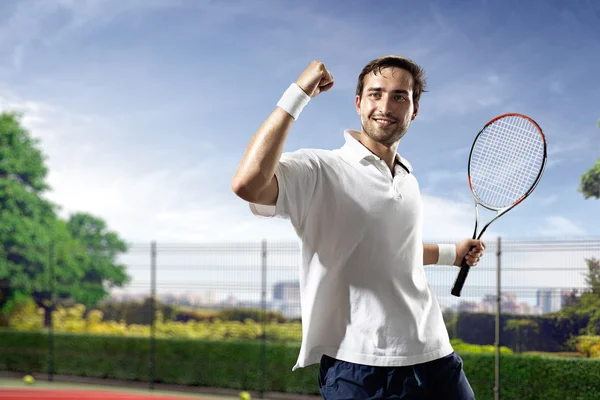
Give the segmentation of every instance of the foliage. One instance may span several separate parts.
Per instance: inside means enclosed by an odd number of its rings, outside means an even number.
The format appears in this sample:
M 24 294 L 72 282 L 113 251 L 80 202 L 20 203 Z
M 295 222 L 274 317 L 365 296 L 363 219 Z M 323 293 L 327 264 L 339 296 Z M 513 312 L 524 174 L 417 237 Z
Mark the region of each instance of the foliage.
M 496 352 L 496 347 L 492 345 L 477 345 L 473 344 L 465 343 L 460 339 L 452 339 L 451 343 L 455 352 L 459 353 L 482 354 L 492 354 Z M 513 354 L 513 351 L 509 348 L 504 346 L 500 346 L 500 354 Z
M 0 119 L 0 306 L 9 308 L 31 296 L 45 297 L 48 284 L 47 266 L 50 258 L 50 245 L 54 237 L 58 237 L 68 245 L 70 244 L 65 236 L 64 226 L 58 222 L 55 211 L 56 206 L 42 197 L 48 186 L 45 182 L 47 171 L 42 153 L 38 148 L 38 141 L 31 138 L 26 130 L 20 126 L 18 114 L 1 113 Z M 73 265 L 60 257 L 56 260 L 61 267 L 61 278 L 75 282 L 77 278 Z
M 29 134 L 20 124 L 21 115 L 17 113 L 0 113 L 0 178 L 10 180 L 18 183 L 24 187 L 29 191 L 40 194 L 46 191 L 49 187 L 45 181 L 48 171 L 44 163 L 45 159 L 39 147 L 39 140 L 32 138 Z
M 179 322 L 198 321 L 206 321 L 211 322 L 216 320 L 225 321 L 238 321 L 242 322 L 249 319 L 258 322 L 262 322 L 263 320 L 275 322 L 293 322 L 286 319 L 281 313 L 273 311 L 267 311 L 266 314 L 260 309 L 243 308 L 231 308 L 219 310 L 209 309 L 202 309 L 185 306 L 171 305 L 156 301 L 154 306 L 156 310 L 160 311 L 165 321 L 175 321 Z M 151 324 L 151 302 L 149 297 L 143 300 L 113 301 L 104 301 L 92 308 L 102 311 L 103 317 L 103 321 L 122 321 L 128 324 Z
M 585 259 L 588 266 L 588 271 L 585 281 L 589 288 L 592 294 L 599 298 L 600 298 L 600 260 L 593 258 L 589 259 Z
M 528 351 L 556 352 L 564 350 L 571 338 L 581 335 L 600 335 L 600 260 L 593 258 L 585 259 L 588 269 L 585 276 L 587 287 L 580 295 L 574 294 L 567 298 L 559 312 L 537 316 L 517 316 L 505 314 L 501 316 L 501 343 L 517 352 Z M 493 344 L 495 339 L 495 315 L 483 313 L 459 313 L 455 325 L 455 336 L 473 344 Z
M 585 277 L 585 281 L 588 287 L 577 299 L 575 302 L 570 302 L 570 306 L 564 307 L 560 313 L 569 318 L 583 318 L 587 319 L 587 323 L 584 329 L 580 333 L 584 333 L 588 335 L 600 335 L 600 260 L 595 258 L 585 259 L 588 269 Z
M 600 160 L 599 158 L 593 166 L 581 176 L 580 181 L 580 185 L 578 191 L 583 194 L 585 199 L 593 197 L 600 200 Z M 598 122 L 598 126 L 600 129 L 600 119 Z
M 502 314 L 500 319 L 501 333 L 501 344 L 517 351 L 535 351 L 554 352 L 563 351 L 565 342 L 572 337 L 584 332 L 590 317 L 586 314 L 578 314 L 566 315 L 562 312 L 553 314 L 526 316 L 521 316 L 506 314 Z M 495 340 L 495 315 L 486 313 L 459 313 L 457 323 L 457 336 L 466 342 L 480 345 L 493 344 Z
M 589 336 L 585 335 L 572 338 L 568 343 L 569 347 L 579 353 L 585 357 L 592 358 L 600 358 L 600 336 Z
M 156 311 L 155 330 L 156 337 L 163 338 L 191 338 L 196 339 L 219 340 L 261 339 L 263 332 L 263 324 L 248 318 L 243 321 L 222 321 L 218 319 L 200 321 L 188 320 L 187 322 L 165 321 L 161 311 Z M 150 324 L 128 323 L 124 321 L 104 321 L 103 314 L 100 310 L 93 309 L 87 312 L 84 305 L 78 304 L 72 307 L 58 307 L 52 314 L 53 328 L 55 332 L 103 335 L 114 335 L 148 337 L 152 334 Z M 16 310 L 9 318 L 9 327 L 25 331 L 38 331 L 44 327 L 44 315 L 43 310 L 39 310 L 29 304 Z M 300 342 L 302 333 L 301 323 L 297 322 L 278 323 L 275 319 L 265 323 L 265 335 L 268 340 L 284 342 Z
M 133 300 L 122 302 L 109 301 L 101 302 L 92 309 L 102 312 L 102 321 L 113 321 L 122 322 L 126 324 L 132 324 L 149 325 L 152 321 L 152 306 L 150 297 L 142 301 Z M 157 301 L 154 306 L 156 311 L 160 311 L 165 321 L 171 321 L 175 319 L 178 312 L 176 308 L 168 305 L 164 305 Z
M 585 199 L 592 198 L 600 199 L 600 160 L 599 158 L 594 166 L 593 166 L 581 176 L 580 185 L 578 189 L 579 192 L 582 193 Z
M 125 251 L 125 246 L 115 233 L 108 232 L 103 221 L 88 214 L 78 213 L 65 222 L 57 216 L 58 206 L 47 200 L 44 193 L 50 188 L 46 181 L 48 170 L 37 139 L 32 138 L 28 131 L 21 126 L 20 113 L 0 113 L 0 308 L 6 312 L 33 299 L 37 305 L 49 309 L 51 297 L 58 299 L 74 299 L 87 305 L 92 305 L 107 295 L 106 288 L 123 285 L 127 280 L 123 266 L 116 264 L 116 256 Z M 49 313 L 45 322 L 49 322 Z
M 204 386 L 242 390 L 260 390 L 261 377 L 264 370 L 264 390 L 301 394 L 319 394 L 316 379 L 319 365 L 314 365 L 291 372 L 299 353 L 299 343 L 266 342 L 264 363 L 261 363 L 262 344 L 257 341 L 220 341 L 174 338 L 157 340 L 155 348 L 155 381 L 159 383 Z M 501 397 L 519 399 L 592 399 L 600 390 L 600 361 L 581 358 L 571 359 L 503 354 L 501 361 Z M 150 343 L 146 338 L 84 335 L 60 333 L 54 336 L 54 374 L 147 382 L 150 378 Z M 19 332 L 0 330 L 0 370 L 28 373 L 46 373 L 48 369 L 49 342 L 47 334 L 38 332 Z M 458 352 L 464 362 L 465 372 L 474 390 L 477 399 L 488 400 L 494 399 L 494 354 Z
M 70 216 L 67 227 L 71 235 L 85 250 L 88 258 L 88 262 L 85 267 L 83 276 L 78 286 L 77 300 L 87 306 L 93 306 L 108 295 L 111 288 L 124 286 L 129 280 L 126 271 L 126 266 L 116 261 L 119 256 L 127 251 L 127 245 L 115 232 L 109 231 L 104 221 L 87 213 L 76 213 Z
M 243 339 L 256 340 L 262 338 L 263 332 L 263 323 L 249 318 L 242 321 L 235 320 L 225 321 L 218 319 L 207 319 L 200 321 L 189 320 L 185 322 L 173 321 L 165 321 L 162 311 L 158 311 L 155 323 L 155 331 L 156 337 L 165 338 L 186 338 L 216 340 L 239 340 Z M 86 310 L 85 306 L 78 304 L 72 307 L 60 307 L 53 312 L 53 324 L 55 332 L 102 335 L 116 335 L 149 337 L 151 332 L 149 324 L 133 323 L 127 323 L 123 321 L 105 320 L 102 311 L 96 309 Z M 275 318 L 264 323 L 265 336 L 268 341 L 300 343 L 302 336 L 302 327 L 300 322 L 279 322 Z M 24 331 L 40 331 L 43 327 L 43 312 L 32 303 L 18 309 L 9 319 L 9 327 Z M 458 339 L 453 339 L 452 343 L 457 351 L 480 353 L 495 352 L 495 347 L 486 345 L 482 346 L 466 343 Z M 240 314 L 239 310 L 222 310 L 218 315 L 234 317 L 247 316 Z M 508 347 L 501 347 L 501 353 L 513 353 Z
M 504 328 L 507 331 L 513 331 L 515 334 L 515 349 L 518 354 L 526 350 L 527 342 L 523 339 L 535 335 L 539 335 L 539 323 L 525 318 L 520 318 L 518 319 L 512 319 L 508 320 Z

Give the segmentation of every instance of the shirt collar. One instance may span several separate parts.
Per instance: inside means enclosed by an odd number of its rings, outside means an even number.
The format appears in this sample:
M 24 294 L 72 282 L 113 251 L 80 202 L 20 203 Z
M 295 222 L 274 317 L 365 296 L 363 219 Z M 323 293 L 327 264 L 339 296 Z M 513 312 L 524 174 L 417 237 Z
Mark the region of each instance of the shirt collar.
M 344 131 L 345 144 L 341 148 L 342 152 L 351 159 L 359 162 L 364 159 L 369 160 L 380 160 L 381 158 L 374 154 L 361 143 L 358 139 L 361 133 L 355 130 L 348 129 Z M 396 162 L 405 168 L 408 172 L 412 172 L 413 169 L 410 163 L 396 152 Z

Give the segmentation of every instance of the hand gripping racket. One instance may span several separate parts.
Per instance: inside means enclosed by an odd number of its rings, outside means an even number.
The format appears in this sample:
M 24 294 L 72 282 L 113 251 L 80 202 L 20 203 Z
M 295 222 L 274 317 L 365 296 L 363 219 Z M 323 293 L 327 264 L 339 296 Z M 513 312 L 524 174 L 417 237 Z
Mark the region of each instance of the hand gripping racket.
M 496 117 L 487 123 L 476 137 L 471 149 L 468 166 L 468 180 L 475 204 L 475 229 L 472 237 L 479 240 L 490 224 L 513 208 L 531 194 L 539 182 L 545 168 L 547 156 L 546 140 L 542 130 L 536 122 L 527 116 L 516 113 L 508 113 Z M 452 295 L 459 297 L 470 268 L 463 258 L 458 276 L 451 291 Z M 477 236 L 477 231 L 479 220 L 479 205 L 497 213 L 491 221 L 487 223 Z

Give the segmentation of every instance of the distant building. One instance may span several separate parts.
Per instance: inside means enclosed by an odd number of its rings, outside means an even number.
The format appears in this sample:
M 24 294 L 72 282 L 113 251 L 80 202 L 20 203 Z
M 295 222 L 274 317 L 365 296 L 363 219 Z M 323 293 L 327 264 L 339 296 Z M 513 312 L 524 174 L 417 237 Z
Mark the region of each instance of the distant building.
M 274 308 L 283 314 L 287 318 L 297 318 L 301 316 L 300 286 L 298 281 L 288 281 L 286 282 L 279 282 L 273 285 L 273 298 Z
M 525 302 L 519 301 L 517 293 L 513 292 L 504 292 L 501 296 L 501 307 L 502 313 L 517 315 L 531 315 L 540 314 L 541 312 L 539 307 L 535 307 Z M 494 294 L 485 294 L 482 301 L 464 301 L 460 302 L 457 308 L 459 312 L 478 313 L 496 313 L 498 305 L 497 302 L 497 296 Z
M 537 289 L 537 305 L 541 310 L 542 314 L 549 313 L 558 311 L 561 309 L 563 300 L 563 294 L 561 290 L 557 289 Z

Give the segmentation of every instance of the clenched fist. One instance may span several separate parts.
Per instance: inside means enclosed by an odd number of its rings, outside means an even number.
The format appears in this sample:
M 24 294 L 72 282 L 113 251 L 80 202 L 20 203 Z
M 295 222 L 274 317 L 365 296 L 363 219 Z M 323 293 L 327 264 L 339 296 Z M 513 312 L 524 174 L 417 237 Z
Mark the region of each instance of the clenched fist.
M 328 91 L 334 84 L 333 76 L 321 61 L 314 60 L 300 76 L 297 80 L 296 83 L 306 94 L 312 98 L 323 92 Z

